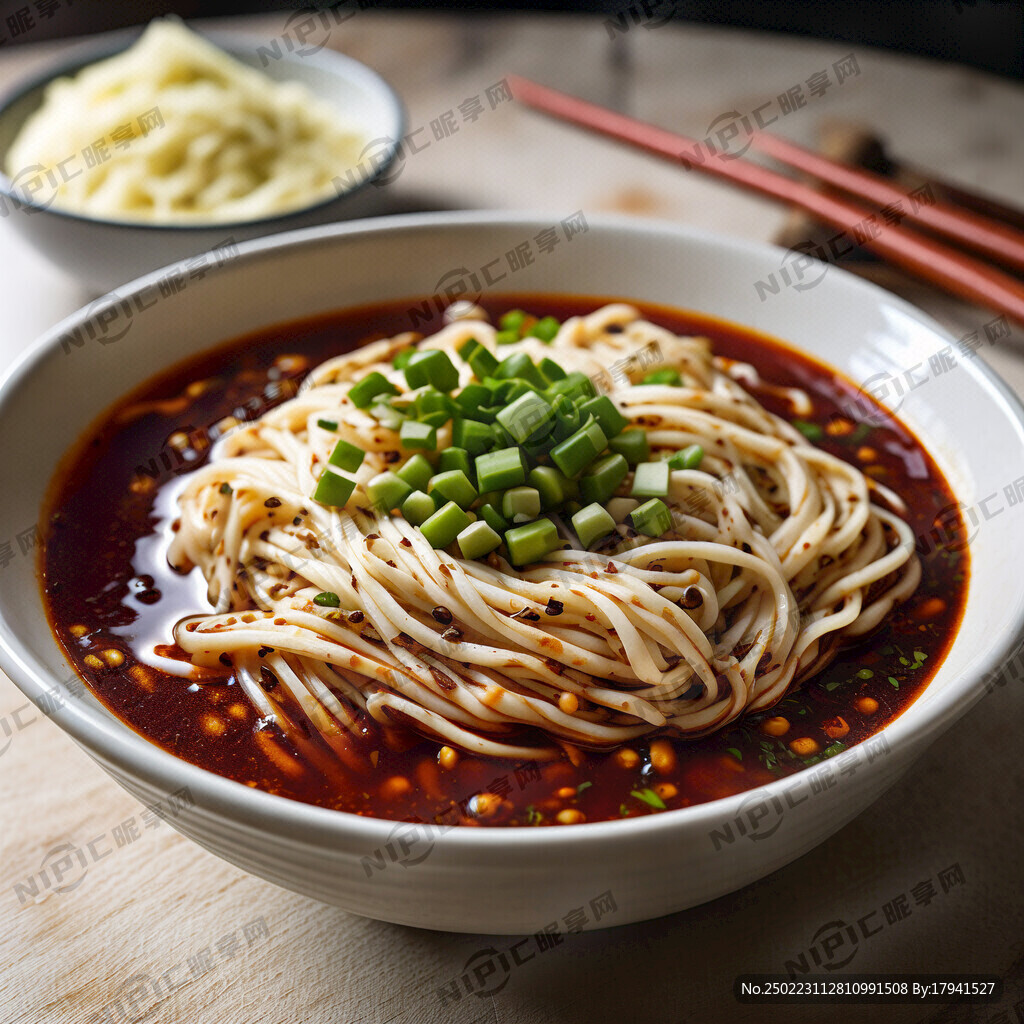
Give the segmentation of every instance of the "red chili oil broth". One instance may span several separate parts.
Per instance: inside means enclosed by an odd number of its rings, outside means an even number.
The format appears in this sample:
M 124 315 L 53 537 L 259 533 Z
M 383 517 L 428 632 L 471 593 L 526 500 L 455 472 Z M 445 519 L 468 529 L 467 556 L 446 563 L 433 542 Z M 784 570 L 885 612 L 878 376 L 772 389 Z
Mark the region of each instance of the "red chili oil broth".
M 869 738 L 916 700 L 941 662 L 960 624 L 967 589 L 968 557 L 964 529 L 950 488 L 926 451 L 909 431 L 834 370 L 761 334 L 702 315 L 640 303 L 644 316 L 676 333 L 709 337 L 717 355 L 753 364 L 767 383 L 804 388 L 814 403 L 813 415 L 800 417 L 799 428 L 821 447 L 882 482 L 908 501 L 907 520 L 924 545 L 921 587 L 871 637 L 841 651 L 828 668 L 767 712 L 747 716 L 719 733 L 696 740 L 669 740 L 677 763 L 662 775 L 653 768 L 647 739 L 628 746 L 637 755 L 585 752 L 582 762 L 520 763 L 461 754 L 453 770 L 440 768 L 438 743 L 366 720 L 357 746 L 364 769 L 358 772 L 327 758 L 315 763 L 257 715 L 235 681 L 200 685 L 140 663 L 134 653 L 172 644 L 168 624 L 196 611 L 197 581 L 177 575 L 155 551 L 155 501 L 159 488 L 204 462 L 215 424 L 228 416 L 250 421 L 292 394 L 308 368 L 363 343 L 413 328 L 428 334 L 442 325 L 438 311 L 410 322 L 410 307 L 427 308 L 418 301 L 369 306 L 270 328 L 226 344 L 154 377 L 105 413 L 62 463 L 47 501 L 41 567 L 46 602 L 55 635 L 94 694 L 116 716 L 160 747 L 194 764 L 257 788 L 298 800 L 374 817 L 477 825 L 543 825 L 555 823 L 558 811 L 575 808 L 590 822 L 657 813 L 752 789 L 810 766 Z M 563 320 L 613 300 L 570 296 L 506 295 L 480 301 L 493 318 L 514 307 Z M 755 395 L 771 411 L 793 421 L 792 408 L 768 387 Z M 481 791 L 501 797 L 497 810 L 486 816 L 474 814 Z M 765 721 L 783 715 L 791 725 L 782 737 L 767 734 Z M 98 667 L 94 659 L 113 649 L 124 654 L 124 665 Z M 793 753 L 792 740 L 814 740 L 811 754 Z M 877 702 L 877 711 L 865 714 L 862 698 Z M 942 544 L 929 543 L 941 522 Z M 869 422 L 859 422 L 855 410 L 868 410 Z M 305 722 L 314 745 L 320 744 L 311 723 Z

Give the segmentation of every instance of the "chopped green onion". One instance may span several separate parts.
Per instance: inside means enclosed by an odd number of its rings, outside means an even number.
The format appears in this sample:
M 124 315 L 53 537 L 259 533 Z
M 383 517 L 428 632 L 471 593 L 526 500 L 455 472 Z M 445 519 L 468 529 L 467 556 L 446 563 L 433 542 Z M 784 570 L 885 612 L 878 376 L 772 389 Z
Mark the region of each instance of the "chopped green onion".
M 660 796 L 652 788 L 643 788 L 645 789 L 631 791 L 631 796 L 652 807 L 659 810 L 663 810 L 667 809 L 666 805 Z
M 546 343 L 550 343 L 555 338 L 561 325 L 557 319 L 552 316 L 546 316 L 540 320 L 527 331 L 527 335 L 536 337 Z
M 363 463 L 365 454 L 361 449 L 343 439 L 339 439 L 329 459 L 329 464 L 337 467 L 348 472 L 355 472 Z
M 563 394 L 559 394 L 552 397 L 551 402 L 555 417 L 555 423 L 552 435 L 553 442 L 557 443 L 566 439 L 579 429 L 583 422 L 581 414 L 569 397 Z
M 317 424 L 320 428 L 329 431 L 336 431 L 338 427 L 338 423 L 339 422 L 325 419 L 318 419 Z
M 475 464 L 478 486 L 480 491 L 503 490 L 526 483 L 527 467 L 525 455 L 521 449 L 507 447 L 502 449 L 481 455 L 476 457 Z
M 413 490 L 410 484 L 391 471 L 386 471 L 372 478 L 366 485 L 367 494 L 374 506 L 382 512 L 388 512 L 400 506 Z
M 487 452 L 496 442 L 488 425 L 472 419 L 456 418 L 453 423 L 452 433 L 453 445 L 466 450 L 471 457 Z
M 550 395 L 564 394 L 574 402 L 579 399 L 588 399 L 596 395 L 596 390 L 591 379 L 581 372 L 574 371 L 549 386 L 547 390 Z
M 521 566 L 541 559 L 561 545 L 556 526 L 550 519 L 544 518 L 519 526 L 515 526 L 505 533 L 505 542 L 509 552 L 509 559 L 514 566 Z
M 443 549 L 453 542 L 460 533 L 470 525 L 471 520 L 468 514 L 453 501 L 449 501 L 420 525 L 420 530 L 426 540 L 434 549 Z
M 405 417 L 400 411 L 391 405 L 382 403 L 371 405 L 368 411 L 384 428 L 398 432 Z
M 623 523 L 631 512 L 638 507 L 640 503 L 635 499 L 623 497 L 611 498 L 607 503 L 606 508 L 616 523 Z
M 485 503 L 477 510 L 479 517 L 498 533 L 502 534 L 509 529 L 511 524 L 502 516 L 498 508 L 492 503 Z
M 624 456 L 631 467 L 641 462 L 647 462 L 650 457 L 650 449 L 646 432 L 643 428 L 626 429 L 616 437 L 610 440 L 609 445 L 611 450 Z
M 437 504 L 434 497 L 421 490 L 413 490 L 401 504 L 401 512 L 405 519 L 414 526 L 419 526 L 437 511 Z
M 466 415 L 470 414 L 484 404 L 490 404 L 492 393 L 491 389 L 480 383 L 471 382 L 462 388 L 455 398 L 455 402 Z
M 466 474 L 461 470 L 452 470 L 437 474 L 431 478 L 428 487 L 429 493 L 435 493 L 446 501 L 455 503 L 464 509 L 468 509 L 478 497 L 478 493 Z
M 549 466 L 537 466 L 530 471 L 528 478 L 529 485 L 538 491 L 540 497 L 542 510 L 546 511 L 560 506 L 568 495 L 569 489 L 575 490 L 575 486 L 568 488 L 571 483 L 566 477 L 553 467 Z
M 822 440 L 824 436 L 823 428 L 817 424 L 801 420 L 792 420 L 791 425 L 812 442 L 816 442 Z
M 584 548 L 590 548 L 595 541 L 606 536 L 614 531 L 616 523 L 610 514 L 599 504 L 594 502 L 581 509 L 573 515 L 571 521 L 579 539 Z
M 598 423 L 607 438 L 611 439 L 622 433 L 629 421 L 625 418 L 605 394 L 585 401 L 579 407 L 582 416 L 592 415 Z
M 507 329 L 496 332 L 495 338 L 496 344 L 501 345 L 513 344 L 520 340 L 520 334 L 518 330 Z
M 439 457 L 438 466 L 438 472 L 445 473 L 454 470 L 461 470 L 469 480 L 472 480 L 473 472 L 473 467 L 469 452 L 459 446 L 452 446 L 442 450 Z
M 652 498 L 634 510 L 629 515 L 632 525 L 638 532 L 651 537 L 660 537 L 670 529 L 672 525 L 671 513 L 666 505 L 660 499 Z
M 435 450 L 437 445 L 436 428 L 430 424 L 407 420 L 401 425 L 400 436 L 401 446 L 407 449 Z
M 519 379 L 524 380 L 538 388 L 543 388 L 547 386 L 546 382 L 537 367 L 525 352 L 516 352 L 500 362 L 494 373 L 494 377 L 499 380 L 508 380 Z
M 336 608 L 340 607 L 340 598 L 335 592 L 321 592 L 313 597 L 313 603 L 321 607 L 327 607 Z
M 517 398 L 497 414 L 497 420 L 509 433 L 517 443 L 521 444 L 541 439 L 551 432 L 554 421 L 554 412 L 546 399 L 535 392 L 530 391 Z
M 230 485 L 226 482 L 220 484 L 219 493 L 223 495 L 231 495 L 233 491 Z
M 561 472 L 568 477 L 573 477 L 580 473 L 607 445 L 607 439 L 596 420 L 590 420 L 566 440 L 561 442 L 551 450 L 550 457 Z
M 467 527 L 457 535 L 457 541 L 463 557 L 467 559 L 475 559 L 480 558 L 499 547 L 502 542 L 502 537 L 486 521 L 478 520 Z
M 566 372 L 557 362 L 545 356 L 538 364 L 538 369 L 547 381 L 550 384 L 563 379 L 567 376 Z
M 423 455 L 415 454 L 395 473 L 413 488 L 417 490 L 425 491 L 430 478 L 434 473 L 434 469 L 430 462 Z
M 667 496 L 669 491 L 670 475 L 670 468 L 668 462 L 642 462 L 635 467 L 633 484 L 630 494 L 634 497 L 659 498 Z
M 700 465 L 704 456 L 704 448 L 700 445 L 694 444 L 685 448 L 669 458 L 667 464 L 672 470 L 684 470 L 697 469 Z
M 612 497 L 628 473 L 628 464 L 623 454 L 611 453 L 592 462 L 579 481 L 581 498 L 587 504 L 595 502 L 603 504 Z
M 485 347 L 474 337 L 470 337 L 457 347 L 457 353 L 463 361 L 468 362 L 474 352 Z
M 415 354 L 417 350 L 413 348 L 407 348 L 398 353 L 392 360 L 393 369 L 400 370 L 404 369 Z
M 499 318 L 499 328 L 503 331 L 514 331 L 518 334 L 527 318 L 527 314 L 522 309 L 514 309 L 508 311 Z
M 473 352 L 467 360 L 475 376 L 480 380 L 493 375 L 499 363 L 495 355 L 487 348 L 482 346 Z
M 374 371 L 363 378 L 348 391 L 348 398 L 359 408 L 367 408 L 378 395 L 399 395 L 399 389 L 389 382 L 381 373 Z
M 679 371 L 674 368 L 667 368 L 654 371 L 643 378 L 640 384 L 649 385 L 659 385 L 682 386 L 682 377 Z
M 404 370 L 408 388 L 416 389 L 429 384 L 442 392 L 449 392 L 458 385 L 458 371 L 446 353 L 437 349 L 417 352 L 409 361 Z
M 503 496 L 501 510 L 503 517 L 515 523 L 521 523 L 534 519 L 539 515 L 541 507 L 540 495 L 536 488 L 524 486 L 507 489 Z
M 355 480 L 342 475 L 329 466 L 325 466 L 324 470 L 312 495 L 313 500 L 328 507 L 341 507 L 345 505 L 351 496 L 355 486 Z

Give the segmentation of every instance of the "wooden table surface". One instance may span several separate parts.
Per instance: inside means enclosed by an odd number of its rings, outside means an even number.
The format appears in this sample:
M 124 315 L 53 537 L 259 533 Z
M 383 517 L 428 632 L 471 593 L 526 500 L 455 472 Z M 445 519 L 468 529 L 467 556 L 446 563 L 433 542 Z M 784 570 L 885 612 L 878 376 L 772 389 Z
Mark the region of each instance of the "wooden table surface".
M 758 883 L 701 907 L 650 923 L 568 937 L 512 972 L 500 993 L 441 1006 L 436 993 L 479 950 L 502 943 L 491 938 L 426 932 L 365 920 L 276 888 L 209 855 L 138 804 L 0 676 L 0 1020 L 23 1024 L 105 1022 L 509 1022 L 874 1020 L 879 1007 L 755 1007 L 736 1003 L 731 984 L 740 972 L 779 972 L 830 922 L 871 920 L 847 972 L 985 972 L 1007 978 L 1002 1005 L 946 1009 L 936 1005 L 892 1006 L 881 1012 L 894 1021 L 1024 1021 L 1024 818 L 1023 671 L 1015 682 L 998 688 L 926 754 L 894 789 L 825 844 Z M 534 208 L 562 218 L 577 210 L 630 212 L 752 238 L 771 239 L 784 218 L 776 207 L 538 118 L 510 103 L 488 104 L 486 91 L 513 70 L 700 137 L 720 114 L 771 105 L 785 134 L 809 144 L 827 117 L 859 118 L 881 130 L 903 157 L 1024 207 L 1024 90 L 966 69 L 860 47 L 677 24 L 664 26 L 645 16 L 623 33 L 598 18 L 414 16 L 363 11 L 353 2 L 342 7 L 351 17 L 314 38 L 374 65 L 399 89 L 426 146 L 408 158 L 391 192 L 394 209 L 461 207 Z M 41 331 L 90 297 L 29 250 L 0 221 L 0 370 Z M 915 285 L 903 292 L 946 324 L 957 338 L 982 328 L 993 316 Z M 981 353 L 1019 393 L 1024 393 L 1024 345 L 1019 327 Z M 54 53 L 54 44 L 4 49 L 0 88 Z M 32 879 L 63 857 L 70 866 L 61 890 L 31 897 Z M 280 40 L 287 15 L 228 23 Z M 804 83 L 823 70 L 833 83 L 821 96 Z M 477 118 L 459 106 L 475 96 L 484 108 Z M 801 83 L 803 103 L 785 99 Z

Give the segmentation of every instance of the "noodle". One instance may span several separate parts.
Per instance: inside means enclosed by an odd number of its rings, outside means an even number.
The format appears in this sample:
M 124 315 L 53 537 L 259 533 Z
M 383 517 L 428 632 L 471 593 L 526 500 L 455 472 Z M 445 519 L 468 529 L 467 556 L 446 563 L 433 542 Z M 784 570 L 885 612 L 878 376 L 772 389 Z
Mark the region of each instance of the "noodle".
M 699 444 L 706 452 L 699 469 L 672 470 L 668 502 L 674 512 L 671 529 L 658 539 L 639 535 L 623 522 L 597 551 L 582 550 L 573 537 L 543 560 L 516 570 L 496 552 L 472 561 L 436 549 L 403 517 L 374 514 L 364 487 L 373 476 L 396 465 L 398 436 L 346 397 L 354 382 L 374 370 L 405 391 L 405 380 L 390 360 L 418 337 L 402 334 L 327 361 L 314 369 L 297 396 L 221 439 L 209 463 L 186 477 L 168 557 L 181 572 L 197 567 L 207 582 L 212 611 L 179 621 L 173 636 L 196 668 L 234 668 L 247 695 L 267 718 L 294 731 L 280 700 L 271 701 L 258 682 L 265 668 L 339 753 L 365 713 L 384 725 L 405 725 L 456 747 L 496 757 L 557 757 L 566 743 L 601 750 L 658 730 L 685 736 L 706 735 L 748 712 L 767 708 L 828 663 L 840 643 L 868 632 L 916 588 L 920 575 L 912 531 L 898 515 L 899 501 L 767 411 L 736 380 L 758 381 L 752 367 L 716 359 L 703 339 L 682 338 L 640 318 L 635 308 L 617 303 L 563 323 L 551 345 L 532 337 L 501 348 L 503 357 L 518 351 L 597 377 L 615 363 L 630 379 L 610 395 L 632 426 L 644 427 L 653 453 Z M 345 508 L 327 508 L 309 498 L 339 436 L 368 452 Z M 451 354 L 465 386 L 472 376 L 454 353 L 470 337 L 494 351 L 496 328 L 481 319 L 457 319 L 417 346 Z M 640 354 L 653 351 L 683 374 L 685 385 L 640 384 Z M 325 592 L 338 596 L 339 608 L 321 607 L 312 598 Z M 802 391 L 785 394 L 799 412 L 809 403 Z M 451 444 L 451 424 L 438 429 L 438 448 Z M 577 698 L 571 714 L 559 705 L 565 693 Z M 317 425 L 325 417 L 338 425 L 335 433 Z

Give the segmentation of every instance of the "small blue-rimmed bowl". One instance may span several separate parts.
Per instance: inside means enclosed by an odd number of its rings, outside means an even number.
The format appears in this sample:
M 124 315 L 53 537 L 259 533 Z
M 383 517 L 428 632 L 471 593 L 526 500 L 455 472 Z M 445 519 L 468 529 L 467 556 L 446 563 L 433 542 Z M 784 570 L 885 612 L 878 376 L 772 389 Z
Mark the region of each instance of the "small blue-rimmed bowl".
M 212 43 L 275 80 L 294 80 L 308 86 L 318 97 L 337 108 L 342 122 L 361 129 L 367 141 L 360 169 L 338 168 L 335 191 L 295 210 L 252 220 L 203 224 L 154 224 L 91 217 L 61 209 L 54 202 L 55 171 L 47 175 L 39 166 L 25 168 L 10 176 L 0 170 L 0 216 L 49 260 L 91 289 L 103 292 L 169 263 L 215 253 L 242 240 L 330 222 L 376 215 L 384 209 L 383 185 L 398 154 L 405 123 L 404 107 L 394 90 L 374 71 L 358 61 L 328 49 L 289 49 L 269 45 L 272 41 L 256 35 L 225 32 L 203 32 Z M 52 81 L 129 48 L 142 31 L 135 29 L 94 38 L 65 50 L 59 62 L 44 73 L 15 84 L 0 99 L 0 168 L 8 149 L 28 117 L 40 106 L 45 88 Z

